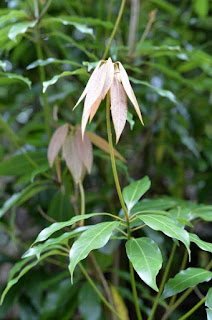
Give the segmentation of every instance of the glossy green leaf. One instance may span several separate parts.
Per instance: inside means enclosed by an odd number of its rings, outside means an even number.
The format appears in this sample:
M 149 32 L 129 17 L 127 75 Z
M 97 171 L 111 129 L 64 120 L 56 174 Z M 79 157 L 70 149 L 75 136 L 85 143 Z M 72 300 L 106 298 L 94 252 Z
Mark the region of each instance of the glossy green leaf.
M 212 272 L 205 270 L 201 268 L 189 268 L 185 270 L 184 270 L 179 273 L 173 278 L 169 279 L 164 288 L 164 291 L 162 295 L 162 299 L 164 299 L 183 291 L 188 288 L 193 287 L 200 283 L 204 282 L 208 282 L 212 277 Z
M 133 239 L 127 241 L 126 245 L 127 255 L 133 266 L 136 271 L 141 279 L 148 285 L 155 290 L 158 291 L 158 288 L 156 284 L 156 277 L 158 273 L 161 268 L 163 259 L 160 250 L 157 245 L 154 241 L 145 237 Z
M 197 218 L 200 218 L 206 221 L 212 221 L 212 205 L 209 205 L 205 206 L 198 206 L 194 209 L 192 211 L 192 215 Z
M 212 309 L 212 288 L 210 288 L 207 293 L 206 297 L 206 301 L 205 305 L 209 308 Z
M 72 75 L 82 74 L 86 74 L 86 72 L 84 68 L 82 68 L 72 71 L 65 71 L 58 75 L 55 75 L 51 80 L 45 81 L 43 83 L 43 92 L 44 94 L 49 86 L 54 84 L 61 78 Z
M 138 215 L 139 220 L 140 219 L 151 228 L 155 230 L 161 231 L 166 235 L 175 239 L 177 239 L 184 243 L 187 249 L 189 254 L 190 254 L 189 244 L 190 244 L 188 232 L 178 227 L 174 221 L 168 217 L 161 215 L 156 215 L 151 214 L 147 215 Z
M 11 82 L 11 83 L 19 81 L 18 82 L 20 81 L 26 84 L 27 84 L 28 87 L 31 88 L 31 81 L 29 79 L 18 74 L 10 73 L 6 72 L 4 73 L 0 72 L 0 77 L 4 77 L 8 78 Z
M 63 222 L 56 222 L 41 231 L 34 242 L 32 246 L 36 243 L 42 241 L 43 241 L 50 237 L 53 233 L 62 229 L 66 227 L 68 227 L 83 219 L 83 220 L 87 219 L 91 217 L 102 215 L 111 215 L 107 213 L 92 213 L 90 214 L 86 214 L 82 216 L 83 215 L 76 216 L 67 221 Z
M 206 309 L 207 316 L 207 320 L 212 320 L 212 309 Z
M 17 20 L 21 19 L 26 18 L 26 12 L 22 10 L 12 10 L 6 14 L 2 15 L 0 18 L 0 25 L 7 24 L 7 23 L 11 24 L 16 22 Z
M 99 297 L 93 289 L 88 283 L 84 283 L 80 289 L 79 291 L 78 300 L 79 309 L 80 313 L 83 318 L 83 320 L 99 320 L 101 315 L 101 302 Z
M 134 212 L 136 212 L 146 210 L 165 210 L 170 209 L 177 206 L 178 205 L 180 205 L 182 201 L 181 200 L 166 196 L 161 196 L 160 198 L 156 199 L 145 199 L 140 201 L 134 206 L 133 211 Z
M 69 268 L 71 275 L 72 283 L 73 281 L 73 273 L 76 266 L 81 260 L 85 259 L 90 252 L 91 251 L 102 247 L 108 242 L 113 231 L 119 224 L 119 222 L 103 222 L 98 224 L 91 227 L 80 236 L 74 243 L 70 251 L 69 256 L 70 259 Z
M 9 39 L 16 41 L 16 39 L 17 35 L 22 34 L 23 34 L 29 29 L 27 28 L 32 28 L 37 24 L 37 20 L 33 20 L 35 21 L 26 22 L 22 22 L 14 24 L 11 28 L 8 34 Z
M 191 242 L 193 242 L 200 248 L 205 251 L 211 252 L 212 254 L 212 244 L 208 242 L 202 240 L 195 234 L 189 233 L 189 237 Z
M 146 175 L 145 177 L 139 180 L 133 182 L 123 189 L 123 197 L 128 209 L 129 212 L 138 201 L 143 194 L 149 190 L 151 183 L 148 177 Z

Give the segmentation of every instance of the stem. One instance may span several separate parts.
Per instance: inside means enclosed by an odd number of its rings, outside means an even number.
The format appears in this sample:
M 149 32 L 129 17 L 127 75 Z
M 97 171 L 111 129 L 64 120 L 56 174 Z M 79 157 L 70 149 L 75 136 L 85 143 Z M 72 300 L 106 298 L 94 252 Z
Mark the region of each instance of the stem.
M 130 274 L 131 278 L 131 283 L 132 289 L 134 300 L 135 308 L 138 320 L 142 320 L 142 316 L 140 310 L 138 302 L 138 297 L 136 287 L 135 280 L 134 271 L 131 261 L 129 261 Z
M 152 320 L 154 316 L 155 312 L 157 308 L 158 303 L 164 287 L 165 283 L 167 279 L 170 268 L 174 257 L 175 251 L 177 246 L 176 243 L 174 243 L 166 268 L 162 278 L 161 283 L 159 289 L 159 291 L 155 299 L 151 313 L 149 317 L 148 316 L 148 320 Z
M 196 305 L 183 316 L 180 318 L 178 319 L 180 320 L 184 320 L 191 316 L 206 300 L 206 297 L 203 298 L 203 299 L 199 301 Z
M 122 0 L 118 15 L 115 25 L 112 32 L 107 46 L 104 52 L 102 60 L 105 60 L 107 56 L 113 40 L 118 28 L 123 12 L 126 0 Z
M 138 48 L 140 49 L 141 45 L 142 47 L 143 42 L 145 39 L 150 30 L 152 25 L 155 20 L 156 12 L 157 14 L 157 9 L 153 10 L 152 10 L 149 15 L 149 20 L 146 27 L 138 44 L 137 47 Z
M 85 195 L 83 185 L 81 181 L 79 183 L 80 196 L 81 200 L 81 209 L 80 214 L 83 215 L 85 214 Z M 84 224 L 84 220 L 81 220 L 80 222 L 80 226 L 83 226 Z
M 129 217 L 127 209 L 125 205 L 121 190 L 118 177 L 115 160 L 113 145 L 112 138 L 111 126 L 110 117 L 110 101 L 109 92 L 107 95 L 106 105 L 106 109 L 107 127 L 108 136 L 109 148 L 111 160 L 112 169 L 115 183 L 117 191 L 121 206 L 123 209 L 125 215 L 126 221 L 129 221 Z
M 41 12 L 40 17 L 39 15 L 39 20 L 41 20 L 41 19 L 45 14 L 50 6 L 53 0 L 49 0 L 46 4 Z
M 119 320 L 123 320 L 113 307 L 111 306 L 102 294 L 96 286 L 95 284 L 81 263 L 79 263 L 79 266 L 81 270 L 85 277 L 96 293 L 100 298 L 105 305 Z

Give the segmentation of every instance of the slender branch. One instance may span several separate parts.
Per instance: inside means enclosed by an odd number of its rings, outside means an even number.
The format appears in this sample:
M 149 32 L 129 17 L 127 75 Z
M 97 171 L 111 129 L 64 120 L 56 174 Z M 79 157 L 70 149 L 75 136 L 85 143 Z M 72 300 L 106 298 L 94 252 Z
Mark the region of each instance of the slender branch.
M 149 15 L 149 20 L 144 31 L 140 40 L 138 43 L 137 48 L 140 48 L 142 46 L 143 42 L 145 39 L 150 30 L 152 25 L 155 20 L 156 15 L 157 11 L 157 9 L 153 10 L 152 10 Z
M 130 22 L 128 40 L 128 45 L 130 49 L 129 55 L 131 55 L 133 53 L 134 49 L 136 36 L 136 32 L 139 20 L 140 8 L 140 0 L 132 0 L 131 3 L 130 18 Z
M 173 260 L 177 245 L 178 244 L 174 243 L 172 249 L 167 265 L 163 275 L 159 289 L 159 291 L 155 299 L 150 316 L 149 315 L 148 320 L 152 320 L 153 318 L 158 305 L 159 300 L 161 295 L 166 281 L 170 270 L 171 265 Z
M 80 214 L 83 215 L 85 214 L 85 195 L 83 185 L 81 181 L 79 183 L 80 196 L 81 202 L 81 207 Z M 81 220 L 80 222 L 80 226 L 83 226 L 84 224 L 84 220 Z
M 48 10 L 48 9 L 50 6 L 53 0 L 49 0 L 44 7 L 40 14 L 39 19 L 40 21 L 41 19 L 45 14 Z
M 138 298 L 137 293 L 135 280 L 134 271 L 131 261 L 129 261 L 130 274 L 131 278 L 131 283 L 132 289 L 134 300 L 135 307 L 136 311 L 136 313 L 138 320 L 142 320 L 142 316 L 140 310 L 138 302 Z
M 119 228 L 117 226 L 116 229 L 117 230 L 121 233 L 127 238 L 128 236 L 128 234 Z
M 123 319 L 117 312 L 108 302 L 96 286 L 95 284 L 85 269 L 81 263 L 79 263 L 79 266 L 81 270 L 85 277 L 96 293 L 105 305 L 119 320 L 123 320 Z
M 122 0 L 121 4 L 117 18 L 115 25 L 112 32 L 107 46 L 104 52 L 102 60 L 105 60 L 107 56 L 113 40 L 117 31 L 121 18 L 123 13 L 126 0 Z
M 183 316 L 178 319 L 180 320 L 184 320 L 191 316 L 206 300 L 206 297 L 205 297 L 201 300 L 191 309 Z

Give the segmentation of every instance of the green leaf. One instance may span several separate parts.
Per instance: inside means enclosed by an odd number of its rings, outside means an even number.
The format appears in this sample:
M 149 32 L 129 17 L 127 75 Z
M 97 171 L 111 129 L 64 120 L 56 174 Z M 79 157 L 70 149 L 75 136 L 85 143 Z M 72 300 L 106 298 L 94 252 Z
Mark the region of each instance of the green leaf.
M 69 270 L 71 274 L 71 280 L 73 283 L 73 273 L 76 266 L 81 260 L 85 259 L 90 252 L 91 251 L 102 247 L 109 241 L 111 234 L 116 227 L 118 227 L 119 223 L 120 222 L 103 222 L 98 224 L 91 227 L 80 236 L 78 240 L 75 241 L 70 251 L 69 255 L 70 261 L 69 266 Z
M 208 282 L 212 277 L 212 272 L 205 270 L 201 268 L 189 268 L 185 270 L 184 270 L 179 273 L 173 278 L 169 279 L 166 285 L 165 286 L 164 291 L 162 295 L 162 299 L 165 299 L 178 293 L 183 291 L 188 288 L 193 287 L 200 283 L 204 282 Z
M 136 271 L 141 279 L 148 285 L 155 290 L 158 291 L 158 288 L 156 284 L 156 277 L 162 265 L 162 256 L 160 251 L 156 243 L 152 240 L 143 236 L 142 238 L 132 239 L 127 241 L 126 245 L 127 255 L 133 266 Z
M 195 234 L 189 233 L 189 237 L 191 242 L 194 242 L 197 246 L 203 250 L 207 251 L 212 253 L 212 244 L 208 242 L 202 240 Z
M 140 201 L 134 206 L 133 211 L 134 212 L 145 210 L 166 210 L 177 206 L 181 204 L 181 201 L 177 199 L 166 196 L 162 196 L 158 199 L 145 199 Z
M 204 18 L 208 15 L 209 7 L 209 1 L 207 0 L 195 0 L 194 3 L 194 9 L 196 13 L 200 18 Z
M 101 302 L 99 297 L 93 289 L 88 283 L 84 283 L 80 289 L 79 291 L 78 300 L 78 304 L 80 313 L 83 318 L 83 320 L 99 320 L 101 315 Z
M 26 70 L 30 70 L 39 66 L 44 66 L 48 65 L 52 63 L 61 64 L 68 64 L 76 66 L 81 67 L 81 64 L 78 63 L 70 60 L 63 60 L 52 58 L 51 57 L 45 60 L 43 60 L 39 59 L 33 62 L 26 67 Z
M 10 24 L 13 23 L 13 24 L 19 19 L 25 18 L 27 17 L 25 11 L 21 10 L 13 10 L 11 11 L 7 14 L 4 15 L 0 17 L 0 25 L 8 23 Z
M 0 60 L 0 67 L 4 70 L 2 71 L 6 71 L 6 63 Z
M 0 77 L 5 77 L 11 80 L 11 82 L 15 82 L 19 81 L 23 82 L 28 85 L 29 88 L 31 88 L 31 81 L 29 79 L 18 74 L 8 73 L 4 73 L 0 72 Z
M 85 24 L 85 23 L 92 26 L 101 26 L 108 29 L 112 29 L 114 24 L 109 21 L 104 21 L 101 19 L 94 18 L 90 17 L 70 16 L 61 16 L 58 18 L 52 17 L 50 18 L 42 19 L 42 24 L 45 25 L 49 25 L 49 23 L 53 23 L 54 24 L 57 19 L 59 23 L 60 22 L 64 21 L 72 23 Z
M 173 238 L 177 239 L 184 243 L 187 249 L 189 254 L 190 254 L 189 244 L 190 244 L 188 232 L 184 230 L 177 226 L 175 222 L 171 219 L 165 216 L 161 215 L 154 215 L 150 214 L 148 215 L 138 215 L 139 220 L 140 219 L 152 229 L 161 231 L 166 235 Z
M 206 309 L 207 316 L 207 320 L 212 320 L 212 309 Z
M 8 34 L 9 39 L 12 40 L 16 41 L 16 39 L 17 35 L 22 34 L 23 34 L 29 29 L 27 28 L 32 28 L 37 24 L 37 20 L 33 20 L 35 21 L 27 22 L 23 22 L 17 23 L 11 27 L 11 28 Z
M 28 186 L 20 192 L 12 195 L 4 204 L 2 208 L 0 210 L 0 217 L 2 217 L 10 208 L 14 206 L 14 205 L 19 206 L 32 197 L 36 194 L 42 191 L 50 188 L 51 186 L 45 182 L 41 181 L 37 181 Z
M 79 74 L 84 74 L 86 75 L 87 73 L 85 69 L 83 68 L 79 68 L 81 69 L 78 69 L 74 71 L 65 71 L 62 73 L 58 75 L 55 75 L 51 80 L 45 81 L 43 83 L 43 92 L 44 94 L 49 86 L 54 84 L 61 78 L 67 76 Z
M 208 291 L 207 295 L 206 296 L 206 301 L 205 305 L 209 308 L 212 309 L 212 289 L 211 287 Z
M 127 112 L 127 120 L 130 125 L 130 129 L 133 130 L 133 129 L 135 122 L 133 119 L 133 117 L 132 112 L 131 114 L 128 110 Z
M 123 189 L 123 197 L 126 204 L 129 212 L 132 208 L 138 201 L 143 194 L 148 190 L 149 190 L 151 183 L 148 177 L 146 175 L 145 177 L 139 180 L 133 182 L 129 185 Z
M 45 172 L 49 169 L 49 165 L 48 162 L 40 166 L 34 170 L 33 171 L 31 175 L 31 182 L 34 182 L 34 178 L 39 174 Z
M 166 97 L 167 98 L 172 102 L 176 104 L 178 103 L 176 98 L 174 94 L 171 91 L 158 88 L 145 81 L 138 80 L 134 78 L 130 77 L 130 79 L 133 83 L 137 84 L 141 84 L 146 86 L 154 90 L 159 95 L 163 97 Z
M 192 211 L 192 215 L 197 218 L 200 218 L 206 221 L 212 221 L 212 205 L 207 205 L 209 206 L 199 206 L 193 210 Z
M 111 215 L 107 213 L 90 213 L 92 214 L 88 214 L 77 216 L 76 216 L 67 221 L 63 222 L 56 222 L 54 223 L 50 226 L 46 228 L 41 231 L 32 245 L 32 246 L 36 243 L 41 241 L 45 241 L 48 238 L 55 232 L 60 230 L 65 227 L 68 227 L 81 220 L 87 219 L 91 217 L 102 215 Z

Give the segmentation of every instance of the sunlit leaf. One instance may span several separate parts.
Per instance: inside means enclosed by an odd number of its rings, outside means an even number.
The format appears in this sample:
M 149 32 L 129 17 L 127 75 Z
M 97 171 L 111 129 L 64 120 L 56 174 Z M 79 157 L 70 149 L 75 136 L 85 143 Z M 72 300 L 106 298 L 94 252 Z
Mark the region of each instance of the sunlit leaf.
M 207 251 L 212 253 L 212 244 L 208 242 L 202 240 L 195 234 L 189 233 L 189 237 L 191 242 L 194 242 L 197 246 L 203 250 Z
M 205 304 L 207 307 L 212 309 L 212 289 L 211 287 L 208 291 L 207 295 L 206 296 L 206 303 Z
M 50 141 L 48 148 L 48 160 L 51 168 L 55 159 L 58 154 L 59 150 L 61 149 L 64 142 L 68 133 L 68 124 L 64 124 L 64 125 L 56 129 Z
M 29 29 L 27 28 L 32 28 L 37 24 L 37 20 L 33 20 L 35 21 L 27 22 L 23 22 L 17 23 L 11 27 L 11 28 L 8 34 L 9 39 L 16 41 L 16 39 L 17 35 L 22 34 L 23 34 Z

